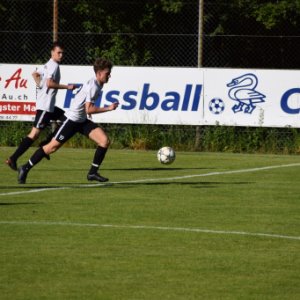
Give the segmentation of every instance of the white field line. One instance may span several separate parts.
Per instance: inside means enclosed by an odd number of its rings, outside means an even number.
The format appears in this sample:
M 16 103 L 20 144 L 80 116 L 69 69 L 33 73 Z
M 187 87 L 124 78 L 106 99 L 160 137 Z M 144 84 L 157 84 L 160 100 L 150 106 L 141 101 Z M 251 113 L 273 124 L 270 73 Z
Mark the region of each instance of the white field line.
M 51 226 L 70 226 L 75 227 L 73 226 L 82 227 L 108 228 L 123 229 L 134 229 L 149 230 L 172 231 L 190 232 L 203 233 L 215 234 L 234 235 L 238 235 L 260 237 L 267 237 L 272 238 L 283 239 L 300 240 L 300 236 L 292 236 L 276 234 L 259 233 L 255 233 L 239 231 L 234 231 L 214 230 L 195 228 L 171 227 L 154 226 L 134 225 L 123 225 L 101 224 L 74 223 L 68 222 L 57 222 L 35 221 L 34 222 L 28 221 L 0 221 L 0 225 L 21 225 L 23 226 L 28 225 Z
M 25 191 L 19 191 L 3 193 L 0 193 L 0 196 L 6 196 L 23 194 L 32 193 L 37 193 L 47 191 L 61 190 L 77 188 L 86 188 L 103 186 L 107 186 L 115 184 L 137 183 L 148 182 L 170 181 L 182 179 L 186 179 L 198 177 L 205 177 L 217 175 L 235 174 L 240 173 L 254 172 L 274 169 L 281 168 L 291 167 L 295 167 L 300 166 L 300 163 L 295 163 L 291 164 L 277 165 L 272 166 L 260 167 L 255 168 L 245 169 L 226 171 L 213 172 L 201 174 L 188 175 L 172 177 L 154 178 L 149 178 L 133 180 L 125 181 L 117 181 L 115 182 L 103 183 L 85 184 L 68 186 L 43 188 L 40 189 L 38 188 Z

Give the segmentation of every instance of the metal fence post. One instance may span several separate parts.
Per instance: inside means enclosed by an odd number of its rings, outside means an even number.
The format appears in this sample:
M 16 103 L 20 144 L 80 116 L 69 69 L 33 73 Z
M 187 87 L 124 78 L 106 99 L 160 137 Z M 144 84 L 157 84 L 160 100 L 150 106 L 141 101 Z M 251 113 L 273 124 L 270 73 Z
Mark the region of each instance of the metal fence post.
M 53 0 L 53 42 L 58 40 L 58 0 Z
M 197 58 L 198 64 L 198 68 L 200 68 L 202 67 L 203 59 L 203 4 L 204 0 L 199 0 L 199 6 L 198 25 L 198 54 Z M 194 146 L 196 150 L 199 148 L 201 136 L 201 126 L 196 126 L 195 139 L 195 144 Z

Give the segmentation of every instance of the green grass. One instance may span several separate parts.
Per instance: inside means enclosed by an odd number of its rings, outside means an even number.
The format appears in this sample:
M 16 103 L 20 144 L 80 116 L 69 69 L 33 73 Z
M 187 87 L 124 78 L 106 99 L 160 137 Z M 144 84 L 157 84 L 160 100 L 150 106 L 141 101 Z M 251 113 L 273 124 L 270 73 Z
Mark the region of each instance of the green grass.
M 18 185 L 16 172 L 11 171 L 4 164 L 0 164 L 0 300 L 25 299 L 31 300 L 52 299 L 185 299 L 300 299 L 300 165 L 261 170 L 262 167 L 300 163 L 299 157 L 295 155 L 271 155 L 177 152 L 177 159 L 172 165 L 164 166 L 157 163 L 155 151 L 141 151 L 109 150 L 100 173 L 110 178 L 110 184 L 91 184 L 85 180 L 94 151 L 90 149 L 70 149 L 62 148 L 48 161 L 43 161 L 30 172 L 26 185 Z M 2 162 L 15 149 L 1 147 L 0 151 Z M 35 149 L 33 148 L 21 158 L 19 164 L 24 163 Z M 238 174 L 232 171 L 244 170 Z M 245 171 L 254 168 L 258 170 Z

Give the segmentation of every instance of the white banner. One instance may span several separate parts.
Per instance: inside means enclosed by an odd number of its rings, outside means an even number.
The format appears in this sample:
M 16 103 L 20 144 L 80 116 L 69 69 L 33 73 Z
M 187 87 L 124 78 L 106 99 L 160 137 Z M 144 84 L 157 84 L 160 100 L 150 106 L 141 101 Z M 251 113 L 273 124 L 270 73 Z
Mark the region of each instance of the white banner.
M 23 120 L 30 121 L 34 120 L 35 113 L 35 109 L 36 91 L 35 84 L 32 78 L 31 79 L 31 74 L 34 70 L 35 66 L 22 65 L 0 64 L 0 120 Z
M 120 105 L 116 111 L 93 115 L 93 121 L 101 123 L 159 124 L 206 125 L 249 126 L 280 127 L 300 127 L 300 71 L 284 70 L 225 69 L 195 68 L 165 68 L 143 67 L 116 67 L 112 71 L 111 78 L 105 86 L 97 102 L 98 105 L 103 106 L 119 100 Z M 23 120 L 30 121 L 34 120 L 36 95 L 35 84 L 31 75 L 38 65 L 23 65 L 1 64 L 0 69 L 0 120 Z M 61 65 L 61 84 L 67 84 L 72 83 L 83 84 L 94 75 L 92 66 L 69 66 Z M 57 105 L 67 110 L 74 95 L 74 91 L 59 90 L 57 97 Z

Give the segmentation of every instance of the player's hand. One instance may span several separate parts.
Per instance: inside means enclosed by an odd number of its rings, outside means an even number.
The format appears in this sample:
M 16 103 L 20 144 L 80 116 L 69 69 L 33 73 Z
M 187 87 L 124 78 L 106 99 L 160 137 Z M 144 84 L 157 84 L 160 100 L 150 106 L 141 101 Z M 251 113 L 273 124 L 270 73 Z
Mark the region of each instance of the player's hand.
M 77 88 L 78 86 L 74 84 L 69 84 L 67 89 L 69 90 L 73 90 Z
M 119 102 L 115 102 L 113 103 L 109 106 L 110 108 L 110 110 L 114 110 L 119 106 Z
M 36 87 L 40 89 L 42 88 L 41 83 L 41 75 L 37 72 L 36 71 L 32 73 L 33 78 L 36 84 Z

